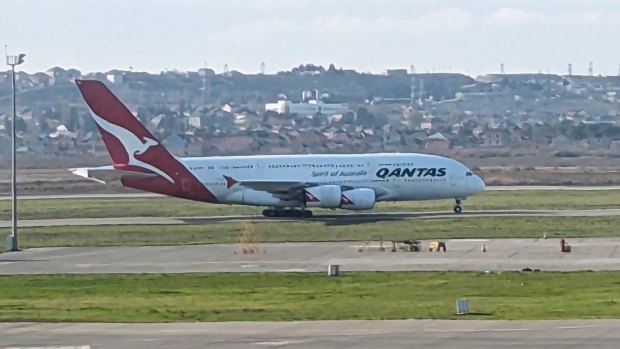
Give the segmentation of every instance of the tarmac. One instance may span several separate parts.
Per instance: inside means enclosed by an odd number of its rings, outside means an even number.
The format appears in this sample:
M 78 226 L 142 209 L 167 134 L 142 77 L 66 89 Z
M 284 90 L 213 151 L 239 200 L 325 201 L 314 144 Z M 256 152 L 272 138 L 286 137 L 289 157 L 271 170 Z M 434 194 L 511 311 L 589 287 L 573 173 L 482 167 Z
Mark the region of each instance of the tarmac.
M 331 221 L 370 222 L 385 220 L 445 218 L 506 217 L 588 217 L 613 216 L 620 216 L 620 209 L 593 209 L 589 210 L 480 210 L 464 212 L 458 215 L 451 212 L 443 211 L 415 212 L 387 212 L 345 213 L 317 215 L 309 219 L 302 219 L 306 221 L 318 221 L 327 222 Z M 270 218 L 257 215 L 228 215 L 224 216 L 182 217 L 119 217 L 97 218 L 73 218 L 18 220 L 18 227 L 82 226 L 119 225 L 167 225 L 188 224 L 233 223 L 248 220 L 266 222 L 276 222 L 299 221 L 301 218 Z M 6 228 L 11 227 L 11 221 L 0 221 L 0 228 Z
M 524 268 L 539 269 L 543 271 L 620 270 L 620 238 L 580 238 L 566 239 L 573 251 L 569 253 L 561 252 L 559 238 L 541 239 L 459 239 L 445 240 L 447 252 L 428 252 L 429 241 L 421 241 L 422 252 L 408 252 L 398 248 L 396 252 L 391 252 L 392 242 L 384 242 L 385 251 L 379 251 L 380 243 L 375 241 L 366 246 L 361 241 L 345 242 L 267 243 L 256 245 L 222 244 L 166 246 L 115 247 L 84 248 L 80 247 L 36 248 L 0 254 L 0 275 L 16 274 L 87 273 L 177 273 L 200 272 L 325 272 L 329 264 L 339 264 L 341 271 L 492 271 L 520 270 Z M 482 252 L 483 244 L 487 252 Z
M 352 321 L 257 322 L 195 323 L 142 324 L 80 323 L 0 323 L 0 348 L 54 348 L 58 349 L 123 348 L 221 348 L 225 349 L 266 348 L 300 348 L 307 349 L 330 348 L 434 348 L 439 349 L 467 347 L 472 348 L 501 348 L 505 349 L 536 348 L 554 349 L 579 348 L 616 349 L 620 340 L 620 320 L 520 321 L 452 320 L 392 320 L 370 321 Z

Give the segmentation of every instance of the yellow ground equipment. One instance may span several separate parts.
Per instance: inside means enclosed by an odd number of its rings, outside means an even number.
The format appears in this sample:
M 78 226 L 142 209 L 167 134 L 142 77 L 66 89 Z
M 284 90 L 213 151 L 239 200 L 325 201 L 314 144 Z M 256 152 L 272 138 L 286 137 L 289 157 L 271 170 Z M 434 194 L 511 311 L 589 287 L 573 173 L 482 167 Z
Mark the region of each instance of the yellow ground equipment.
M 429 244 L 428 251 L 430 252 L 435 251 L 440 252 L 438 251 L 443 250 L 443 252 L 446 252 L 446 246 L 445 242 L 439 241 L 431 241 Z

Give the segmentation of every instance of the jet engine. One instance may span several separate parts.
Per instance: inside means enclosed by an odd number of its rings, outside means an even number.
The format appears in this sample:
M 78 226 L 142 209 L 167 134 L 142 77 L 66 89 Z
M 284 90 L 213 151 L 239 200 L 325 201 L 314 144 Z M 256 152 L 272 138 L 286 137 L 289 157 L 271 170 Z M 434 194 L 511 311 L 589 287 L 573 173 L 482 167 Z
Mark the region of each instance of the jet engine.
M 342 192 L 340 186 L 336 185 L 323 185 L 319 186 L 306 188 L 304 194 L 305 202 L 307 207 L 335 208 L 340 207 Z
M 342 192 L 341 199 L 340 208 L 344 209 L 353 210 L 368 210 L 373 208 L 375 203 L 376 198 L 374 190 L 366 188 L 359 188 L 357 189 L 348 190 Z

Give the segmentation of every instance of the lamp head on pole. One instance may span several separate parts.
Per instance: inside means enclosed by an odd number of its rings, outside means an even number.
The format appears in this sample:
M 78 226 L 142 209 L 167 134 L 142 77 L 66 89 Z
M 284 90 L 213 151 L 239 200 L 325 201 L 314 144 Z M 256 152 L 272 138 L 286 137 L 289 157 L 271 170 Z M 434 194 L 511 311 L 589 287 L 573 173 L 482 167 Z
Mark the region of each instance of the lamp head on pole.
M 22 53 L 23 54 L 15 55 L 7 55 L 6 58 L 7 65 L 14 66 L 21 64 L 24 62 L 24 57 L 27 55 Z

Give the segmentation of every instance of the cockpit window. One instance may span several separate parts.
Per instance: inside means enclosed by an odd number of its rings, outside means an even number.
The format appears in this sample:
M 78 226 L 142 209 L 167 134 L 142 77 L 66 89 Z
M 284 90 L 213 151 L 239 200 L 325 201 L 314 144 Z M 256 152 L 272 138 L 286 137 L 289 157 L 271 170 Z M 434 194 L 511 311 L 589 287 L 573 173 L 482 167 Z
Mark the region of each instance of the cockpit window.
M 466 172 L 466 176 L 472 176 L 473 175 L 472 172 Z

